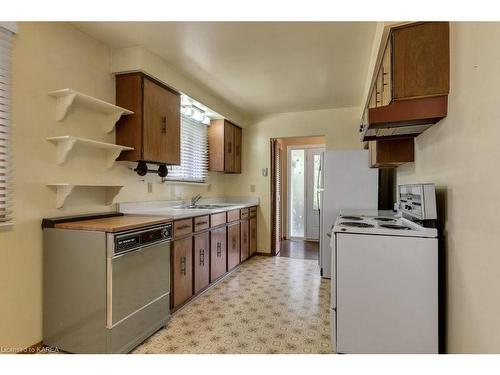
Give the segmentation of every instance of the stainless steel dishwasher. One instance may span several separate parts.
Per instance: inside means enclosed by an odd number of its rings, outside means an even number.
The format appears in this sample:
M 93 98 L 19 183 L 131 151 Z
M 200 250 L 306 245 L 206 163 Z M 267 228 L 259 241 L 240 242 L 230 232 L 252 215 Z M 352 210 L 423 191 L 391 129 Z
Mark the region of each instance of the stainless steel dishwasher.
M 170 277 L 170 243 L 172 236 L 172 223 L 167 223 L 115 233 L 66 229 L 62 229 L 49 225 L 44 227 L 44 311 L 43 338 L 44 344 L 75 353 L 127 353 L 169 321 Z

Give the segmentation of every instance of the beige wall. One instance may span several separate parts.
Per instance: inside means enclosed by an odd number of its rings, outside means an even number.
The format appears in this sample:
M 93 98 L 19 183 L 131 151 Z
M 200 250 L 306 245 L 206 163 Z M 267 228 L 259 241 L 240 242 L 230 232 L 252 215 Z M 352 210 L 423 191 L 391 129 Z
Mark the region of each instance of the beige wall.
M 129 170 L 127 164 L 117 163 L 112 170 L 106 170 L 104 154 L 99 149 L 77 148 L 64 166 L 56 166 L 56 148 L 45 137 L 70 134 L 114 143 L 114 133 L 106 134 L 101 129 L 103 115 L 89 111 L 77 109 L 71 112 L 64 122 L 56 122 L 55 117 L 55 100 L 47 95 L 48 91 L 69 87 L 111 102 L 114 102 L 114 78 L 111 72 L 111 51 L 105 46 L 87 36 L 71 26 L 63 23 L 21 23 L 13 44 L 12 69 L 13 78 L 12 119 L 12 145 L 14 169 L 14 208 L 15 224 L 12 229 L 0 230 L 0 347 L 26 347 L 40 341 L 42 337 L 42 233 L 40 226 L 42 217 L 58 216 L 88 212 L 110 211 L 115 207 L 105 205 L 104 193 L 95 189 L 76 190 L 61 210 L 55 209 L 56 199 L 55 193 L 44 184 L 52 182 L 112 183 L 125 185 L 115 201 L 129 201 L 186 198 L 198 193 L 208 196 L 224 196 L 224 175 L 209 173 L 209 186 L 198 187 L 160 184 L 159 177 L 155 175 L 142 178 Z M 146 181 L 153 181 L 153 193 L 147 193 Z
M 325 135 L 326 149 L 358 149 L 362 147 L 357 130 L 359 126 L 360 111 L 358 107 L 285 113 L 264 115 L 254 119 L 248 127 L 243 130 L 242 161 L 242 175 L 225 175 L 226 188 L 226 195 L 235 196 L 257 196 L 261 198 L 258 214 L 258 252 L 270 253 L 270 176 L 262 176 L 262 168 L 267 168 L 270 172 L 270 138 Z M 255 185 L 255 191 L 251 192 L 251 185 Z
M 499 234 L 500 222 L 498 197 L 500 182 L 500 63 L 500 50 L 497 46 L 500 39 L 500 23 L 451 23 L 451 84 L 448 109 L 448 117 L 418 137 L 416 143 L 415 163 L 398 169 L 398 183 L 434 182 L 439 190 L 441 216 L 444 221 L 447 271 L 447 331 L 448 351 L 456 353 L 500 352 L 500 257 Z

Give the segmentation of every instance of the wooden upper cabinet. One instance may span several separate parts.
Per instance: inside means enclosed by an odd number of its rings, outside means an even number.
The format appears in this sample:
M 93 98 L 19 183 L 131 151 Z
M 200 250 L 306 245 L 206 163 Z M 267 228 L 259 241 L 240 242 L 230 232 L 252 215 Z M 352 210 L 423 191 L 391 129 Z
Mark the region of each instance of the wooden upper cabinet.
M 414 138 L 401 138 L 399 139 L 393 139 L 369 141 L 368 143 L 369 155 L 369 164 L 371 168 L 394 168 L 406 163 L 414 161 Z
M 143 161 L 158 164 L 180 165 L 180 94 L 156 81 L 142 73 L 130 73 L 116 76 L 116 104 L 128 108 L 134 111 L 133 115 L 121 117 L 116 126 L 116 140 L 117 144 L 133 147 L 135 150 L 122 152 L 118 160 L 129 161 Z
M 401 26 L 392 30 L 391 38 L 393 59 L 393 92 L 395 100 L 430 96 L 447 95 L 449 91 L 449 69 L 450 64 L 449 49 L 449 22 L 424 22 Z
M 218 171 L 228 173 L 241 173 L 241 154 L 242 132 L 241 128 L 240 128 L 229 121 L 224 119 L 211 121 L 208 131 L 209 153 L 209 171 Z
M 392 46 L 390 40 L 385 49 L 382 62 L 381 69 L 379 73 L 381 76 L 382 89 L 381 106 L 389 105 L 392 100 Z
M 230 122 L 226 121 L 224 123 L 224 171 L 230 173 L 234 172 L 234 126 Z
M 234 165 L 233 172 L 236 173 L 241 173 L 241 166 L 242 144 L 242 129 L 236 126 L 235 125 L 233 130 L 234 132 Z

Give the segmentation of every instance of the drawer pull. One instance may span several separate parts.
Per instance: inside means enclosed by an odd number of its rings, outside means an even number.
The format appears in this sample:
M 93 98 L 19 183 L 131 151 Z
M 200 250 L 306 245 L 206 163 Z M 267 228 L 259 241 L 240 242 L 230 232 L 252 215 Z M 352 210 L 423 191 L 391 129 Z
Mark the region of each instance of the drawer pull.
M 186 229 L 191 227 L 191 225 L 189 224 L 186 224 L 182 225 L 176 228 L 178 230 Z
M 221 251 L 222 253 L 221 247 L 221 243 L 219 242 L 217 242 L 217 257 L 221 257 Z
M 181 266 L 180 271 L 182 275 L 186 275 L 186 257 L 184 256 L 183 255 L 180 259 Z
M 196 223 L 196 226 L 200 226 L 203 225 L 208 224 L 208 221 L 204 221 Z
M 204 266 L 205 264 L 204 260 L 205 258 L 205 251 L 204 249 L 200 249 L 200 266 Z

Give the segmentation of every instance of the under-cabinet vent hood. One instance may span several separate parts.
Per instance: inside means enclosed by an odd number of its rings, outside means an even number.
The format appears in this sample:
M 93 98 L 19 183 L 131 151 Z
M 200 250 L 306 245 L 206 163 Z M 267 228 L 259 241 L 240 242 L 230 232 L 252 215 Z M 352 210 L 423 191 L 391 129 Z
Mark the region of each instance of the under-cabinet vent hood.
M 388 105 L 372 108 L 368 108 L 360 128 L 362 141 L 366 141 L 384 138 L 413 137 L 418 135 L 434 124 L 447 116 L 447 95 L 438 96 L 401 100 L 397 100 Z

